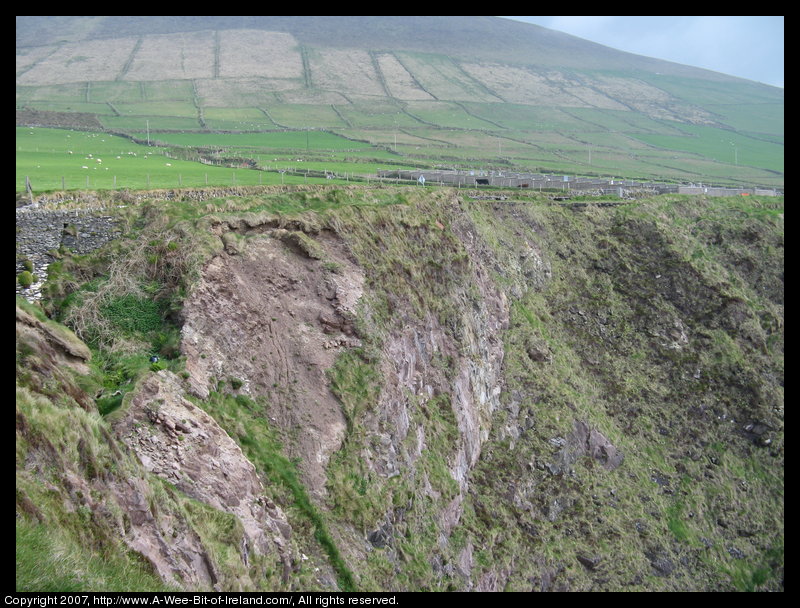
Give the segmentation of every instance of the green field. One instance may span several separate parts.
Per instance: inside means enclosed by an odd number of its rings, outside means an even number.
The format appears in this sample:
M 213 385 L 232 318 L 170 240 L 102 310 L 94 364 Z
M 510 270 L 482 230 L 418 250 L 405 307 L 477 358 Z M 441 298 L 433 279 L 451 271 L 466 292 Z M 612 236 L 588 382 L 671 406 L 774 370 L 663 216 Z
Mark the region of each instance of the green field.
M 147 139 L 175 147 L 225 149 L 224 155 L 257 157 L 258 163 L 338 163 L 340 173 L 368 172 L 385 160 L 415 168 L 475 169 L 565 173 L 590 177 L 784 187 L 784 93 L 782 89 L 669 64 L 656 67 L 635 57 L 604 56 L 596 47 L 577 65 L 573 40 L 563 49 L 533 43 L 535 32 L 513 44 L 529 51 L 496 54 L 504 40 L 490 36 L 490 48 L 477 51 L 488 39 L 458 40 L 457 48 L 447 49 L 443 31 L 436 31 L 438 52 L 411 36 L 399 46 L 388 35 L 369 41 L 370 49 L 350 47 L 350 43 L 367 32 L 358 30 L 334 45 L 294 43 L 284 35 L 251 36 L 247 33 L 210 36 L 207 32 L 166 39 L 146 31 L 128 53 L 120 51 L 119 43 L 93 41 L 77 54 L 65 56 L 58 46 L 42 47 L 43 32 L 17 53 L 17 124 L 95 129 Z M 17 163 L 30 173 L 55 160 L 22 156 Z M 465 55 L 461 46 L 465 43 L 472 49 Z
M 337 135 L 321 131 L 277 131 L 275 132 L 247 133 L 159 133 L 150 135 L 150 139 L 177 146 L 195 147 L 242 148 L 249 149 L 292 149 L 322 151 L 364 150 L 371 147 L 368 143 L 353 141 Z M 148 135 L 143 132 L 137 132 L 132 134 L 143 141 Z
M 16 191 L 24 191 L 26 176 L 30 179 L 34 192 L 65 189 L 132 189 L 270 184 L 335 183 L 339 181 L 288 173 L 268 172 L 249 169 L 213 166 L 167 157 L 163 148 L 135 144 L 126 138 L 106 134 L 44 128 L 18 128 L 16 130 Z
M 500 169 L 650 180 L 784 186 L 783 106 L 772 101 L 757 105 L 715 103 L 708 106 L 720 120 L 719 126 L 682 123 L 630 111 L 587 107 L 552 107 L 485 101 L 402 101 L 385 98 L 341 104 L 269 103 L 259 107 L 199 107 L 169 97 L 186 95 L 187 89 L 168 81 L 162 91 L 151 82 L 138 86 L 104 83 L 87 86 L 18 87 L 18 103 L 41 111 L 93 113 L 105 129 L 148 140 L 163 146 L 219 149 L 222 155 L 253 158 L 263 167 L 334 171 L 341 174 L 374 174 L 385 162 L 412 168 Z M 35 176 L 34 188 L 60 188 L 63 175 L 65 188 L 119 188 L 185 186 L 240 183 L 280 183 L 278 175 L 238 174 L 212 167 L 162 162 L 156 171 L 152 162 L 82 168 L 86 163 L 63 163 L 62 156 L 74 141 L 49 142 L 42 129 L 42 142 L 17 135 L 18 188 L 23 187 L 25 175 Z M 718 90 L 712 89 L 686 93 L 704 101 L 719 102 Z M 133 145 L 122 139 L 115 145 L 126 153 Z M 92 147 L 101 143 L 96 133 L 89 136 Z M 677 92 L 684 83 L 675 79 L 669 83 Z M 49 148 L 56 156 L 42 155 Z M 96 149 L 93 155 L 111 153 Z
M 743 134 L 711 127 L 695 125 L 680 125 L 679 128 L 685 135 L 634 134 L 633 137 L 656 147 L 695 154 L 724 163 L 753 167 L 784 172 L 784 144 Z

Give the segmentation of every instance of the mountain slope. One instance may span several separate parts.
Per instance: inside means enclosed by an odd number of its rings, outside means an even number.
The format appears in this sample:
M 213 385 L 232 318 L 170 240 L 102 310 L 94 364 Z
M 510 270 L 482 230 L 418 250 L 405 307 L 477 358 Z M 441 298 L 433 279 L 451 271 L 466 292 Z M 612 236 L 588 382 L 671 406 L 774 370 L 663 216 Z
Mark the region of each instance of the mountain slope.
M 106 129 L 141 133 L 146 122 L 155 130 L 250 131 L 324 129 L 391 149 L 422 164 L 444 160 L 454 165 L 485 164 L 506 168 L 688 180 L 713 180 L 781 184 L 783 171 L 783 91 L 725 75 L 625 53 L 541 27 L 492 17 L 128 17 L 42 18 L 26 17 L 17 19 L 17 108 L 95 114 Z M 679 129 L 680 125 L 702 125 L 711 129 L 699 135 Z M 731 155 L 730 132 L 742 137 Z
M 375 16 L 327 16 L 181 17 L 112 16 L 108 17 L 17 17 L 16 43 L 18 48 L 61 43 L 140 36 L 144 34 L 161 35 L 202 31 L 253 30 L 289 33 L 303 46 L 350 48 L 391 51 L 415 51 L 442 54 L 458 59 L 499 61 L 514 64 L 587 69 L 635 69 L 708 79 L 737 80 L 729 76 L 661 60 L 634 55 L 539 26 L 495 17 L 433 16 L 409 16 L 397 17 Z

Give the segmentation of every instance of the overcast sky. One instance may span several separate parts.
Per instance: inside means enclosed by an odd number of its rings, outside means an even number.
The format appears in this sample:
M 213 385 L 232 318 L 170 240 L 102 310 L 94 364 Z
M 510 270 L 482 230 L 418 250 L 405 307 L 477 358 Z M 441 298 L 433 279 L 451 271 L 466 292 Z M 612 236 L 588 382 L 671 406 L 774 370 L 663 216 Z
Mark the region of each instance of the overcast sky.
M 708 69 L 780 87 L 784 87 L 784 16 L 518 16 L 506 18 L 530 22 L 628 52 Z

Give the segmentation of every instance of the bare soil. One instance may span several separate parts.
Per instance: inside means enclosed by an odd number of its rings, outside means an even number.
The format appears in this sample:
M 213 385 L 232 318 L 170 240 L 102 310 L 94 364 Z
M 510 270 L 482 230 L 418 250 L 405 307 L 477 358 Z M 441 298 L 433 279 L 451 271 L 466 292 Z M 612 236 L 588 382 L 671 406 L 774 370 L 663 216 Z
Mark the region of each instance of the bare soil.
M 266 234 L 244 237 L 227 238 L 228 248 L 208 263 L 199 282 L 186 302 L 182 350 L 186 354 L 190 391 L 201 398 L 218 388 L 264 398 L 271 423 L 279 427 L 290 443 L 286 447 L 289 456 L 299 458 L 304 480 L 315 495 L 325 495 L 325 467 L 332 453 L 339 448 L 344 436 L 346 424 L 340 405 L 329 389 L 326 373 L 332 366 L 339 350 L 361 344 L 353 332 L 351 321 L 363 284 L 361 272 L 345 255 L 341 245 L 331 236 L 318 237 L 321 259 L 314 259 L 291 242 L 285 230 L 275 229 Z

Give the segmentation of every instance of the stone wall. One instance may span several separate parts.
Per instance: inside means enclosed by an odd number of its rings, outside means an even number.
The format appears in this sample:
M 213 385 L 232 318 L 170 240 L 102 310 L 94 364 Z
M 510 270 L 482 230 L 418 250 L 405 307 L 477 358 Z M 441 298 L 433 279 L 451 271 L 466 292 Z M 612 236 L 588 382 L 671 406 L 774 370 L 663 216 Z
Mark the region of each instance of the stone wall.
M 122 231 L 119 219 L 101 212 L 86 210 L 61 210 L 55 211 L 23 208 L 16 211 L 16 276 L 25 269 L 24 262 L 29 259 L 33 266 L 33 272 L 39 280 L 27 290 L 16 283 L 16 292 L 30 300 L 38 300 L 41 286 L 46 279 L 48 266 L 56 259 L 56 253 L 64 247 L 78 254 L 85 254 L 95 250 L 111 240 L 119 237 Z

